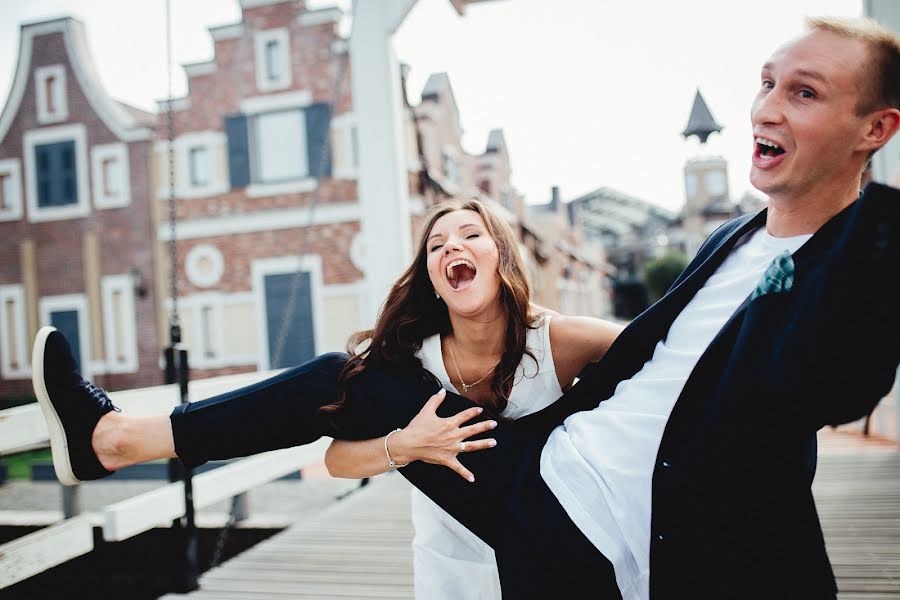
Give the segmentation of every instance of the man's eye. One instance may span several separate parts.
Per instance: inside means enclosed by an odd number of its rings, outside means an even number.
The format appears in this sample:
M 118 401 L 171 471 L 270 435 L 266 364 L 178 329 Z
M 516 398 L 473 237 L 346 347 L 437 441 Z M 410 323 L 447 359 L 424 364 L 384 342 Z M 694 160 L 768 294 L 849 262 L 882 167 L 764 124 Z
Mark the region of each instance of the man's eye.
M 770 80 L 763 80 L 761 86 L 765 89 L 772 89 L 774 86 L 774 82 Z
M 816 98 L 816 94 L 811 90 L 807 89 L 802 89 L 799 93 L 802 98 L 808 99 L 812 99 Z

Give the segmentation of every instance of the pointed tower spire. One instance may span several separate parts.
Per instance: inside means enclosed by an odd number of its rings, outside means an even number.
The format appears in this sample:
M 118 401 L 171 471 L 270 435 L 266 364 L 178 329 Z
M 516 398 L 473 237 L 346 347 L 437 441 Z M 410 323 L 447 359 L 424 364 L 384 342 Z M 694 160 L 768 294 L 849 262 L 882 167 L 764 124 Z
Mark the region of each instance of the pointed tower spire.
M 688 123 L 682 134 L 685 138 L 696 135 L 701 143 L 706 143 L 707 139 L 712 132 L 720 132 L 724 127 L 715 121 L 703 97 L 698 89 L 696 93 Z

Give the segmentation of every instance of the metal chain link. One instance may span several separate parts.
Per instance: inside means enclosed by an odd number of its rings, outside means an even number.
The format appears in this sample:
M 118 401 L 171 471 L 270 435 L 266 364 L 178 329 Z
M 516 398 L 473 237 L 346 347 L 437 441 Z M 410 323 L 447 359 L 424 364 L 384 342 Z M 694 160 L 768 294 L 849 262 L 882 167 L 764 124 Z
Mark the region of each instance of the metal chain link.
M 228 520 L 217 536 L 216 542 L 210 563 L 209 570 L 219 565 L 222 558 L 225 544 L 230 532 L 233 528 L 237 521 L 236 517 L 239 503 L 239 495 L 232 497 L 231 509 Z
M 172 49 L 171 26 L 171 0 L 166 0 L 167 17 L 166 22 L 167 72 L 167 142 L 168 178 L 169 197 L 168 202 L 169 234 L 168 248 L 170 263 L 170 297 L 172 304 L 172 310 L 170 316 L 170 340 L 172 344 L 180 343 L 180 325 L 178 311 L 178 304 L 177 273 L 178 261 L 176 231 L 176 203 L 174 133 L 174 117 L 172 83 Z

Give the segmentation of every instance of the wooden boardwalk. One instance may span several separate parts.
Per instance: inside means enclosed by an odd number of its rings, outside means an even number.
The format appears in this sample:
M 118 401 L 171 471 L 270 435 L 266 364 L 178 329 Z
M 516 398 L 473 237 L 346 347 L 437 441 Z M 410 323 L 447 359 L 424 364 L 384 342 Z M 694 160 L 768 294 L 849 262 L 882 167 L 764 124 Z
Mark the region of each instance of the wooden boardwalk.
M 292 527 L 202 576 L 200 591 L 185 596 L 167 595 L 168 600 L 188 598 L 192 600 L 242 600 L 294 598 L 413 598 L 409 486 L 398 474 L 377 478 L 371 485 L 323 511 L 318 518 Z M 830 556 L 837 576 L 841 600 L 900 600 L 900 449 L 895 445 L 864 440 L 854 434 L 825 431 L 820 437 L 820 458 L 814 489 Z
M 186 595 L 166 595 L 165 599 L 213 600 L 300 599 L 343 599 L 354 598 L 413 599 L 412 557 L 411 546 L 413 531 L 410 519 L 410 486 L 398 473 L 377 478 L 361 490 L 325 509 L 314 519 L 289 528 L 203 575 L 200 582 L 200 590 Z

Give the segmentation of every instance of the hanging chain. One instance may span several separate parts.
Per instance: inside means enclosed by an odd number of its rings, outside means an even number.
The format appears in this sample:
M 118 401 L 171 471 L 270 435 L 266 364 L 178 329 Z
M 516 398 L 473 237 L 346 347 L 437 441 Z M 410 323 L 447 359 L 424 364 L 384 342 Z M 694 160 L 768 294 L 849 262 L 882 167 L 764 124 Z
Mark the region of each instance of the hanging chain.
M 270 366 L 274 368 L 279 365 L 286 345 L 290 323 L 295 309 L 301 282 L 302 269 L 298 268 L 291 281 L 291 286 L 287 304 L 283 312 L 274 353 L 270 358 Z M 318 157 L 318 166 L 315 173 L 316 184 L 310 200 L 308 222 L 303 229 L 298 253 L 298 257 L 302 257 L 307 249 L 309 233 L 314 223 L 314 213 L 320 198 L 322 174 L 330 154 L 330 118 L 329 126 L 325 133 L 325 138 Z M 349 59 L 349 47 L 338 59 L 338 68 L 333 89 L 331 106 L 333 114 L 340 100 L 342 87 Z
M 230 531 L 236 525 L 239 500 L 239 496 L 234 496 L 231 500 L 231 508 L 228 520 L 217 536 L 216 542 L 210 563 L 209 570 L 219 565 L 223 556 L 224 547 Z
M 181 342 L 180 324 L 178 310 L 178 301 L 177 276 L 178 260 L 176 234 L 176 203 L 174 129 L 174 117 L 172 83 L 171 0 L 166 0 L 166 37 L 167 59 L 167 140 L 168 184 L 168 196 L 169 239 L 168 246 L 170 265 L 170 297 L 172 304 L 172 308 L 169 321 L 170 327 L 170 343 L 176 344 Z

